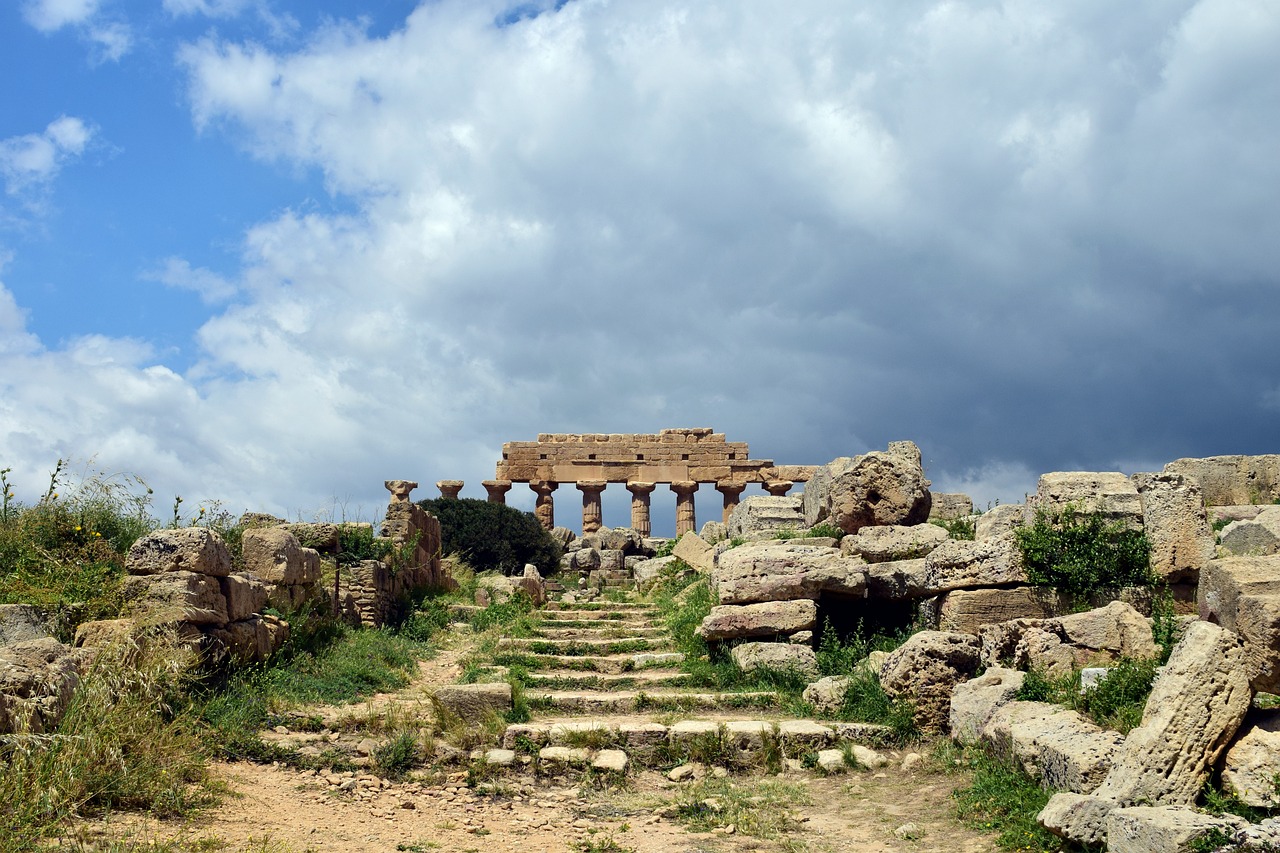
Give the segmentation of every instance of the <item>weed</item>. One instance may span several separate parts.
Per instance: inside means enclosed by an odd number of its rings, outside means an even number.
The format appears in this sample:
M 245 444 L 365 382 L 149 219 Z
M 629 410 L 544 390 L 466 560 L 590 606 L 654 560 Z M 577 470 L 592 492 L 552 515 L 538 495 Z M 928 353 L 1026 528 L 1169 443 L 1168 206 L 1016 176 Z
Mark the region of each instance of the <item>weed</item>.
M 1017 850 L 1064 851 L 1075 849 L 1069 843 L 1048 832 L 1036 822 L 1036 816 L 1046 805 L 1052 792 L 1046 790 L 1015 767 L 1000 760 L 984 750 L 975 748 L 964 751 L 960 759 L 961 765 L 973 775 L 968 786 L 956 790 L 954 794 L 960 819 L 971 827 L 998 833 L 997 844 L 1004 849 Z
M 943 528 L 951 539 L 971 541 L 976 537 L 976 519 L 972 517 L 959 517 L 954 519 L 939 519 L 931 520 L 931 523 Z
M 912 704 L 904 698 L 891 699 L 881 686 L 878 676 L 868 669 L 860 668 L 850 675 L 838 714 L 839 718 L 846 720 L 887 725 L 892 731 L 895 740 L 901 744 L 919 737 L 919 731 L 915 721 L 915 710 Z
M 807 535 L 810 537 L 833 538 L 839 541 L 846 535 L 844 530 L 835 525 L 828 522 L 822 522 L 809 529 Z
M 574 849 L 579 853 L 636 853 L 636 848 L 622 845 L 617 840 L 613 831 L 603 835 L 599 835 L 597 830 L 589 829 L 587 838 L 574 842 Z
M 414 732 L 404 731 L 374 749 L 370 755 L 373 766 L 379 773 L 391 779 L 401 779 L 420 762 L 420 750 L 417 736 Z
M 1015 535 L 1023 557 L 1027 576 L 1034 584 L 1052 587 L 1084 599 L 1099 589 L 1152 585 L 1155 581 L 1149 566 L 1150 543 L 1142 532 L 1128 529 L 1123 522 L 1110 520 L 1102 513 L 1081 513 L 1073 505 L 1067 505 L 1058 514 L 1037 510 L 1033 524 L 1016 528 Z
M 808 798 L 801 786 L 772 780 L 755 781 L 749 787 L 738 785 L 728 779 L 710 779 L 694 783 L 681 790 L 674 801 L 676 819 L 698 833 L 733 825 L 740 834 L 772 840 L 799 829 L 802 825 L 794 811 L 797 806 L 809 804 Z
M 1077 705 L 1079 710 L 1092 718 L 1101 726 L 1126 734 L 1141 723 L 1142 715 L 1155 677 L 1158 660 L 1137 660 L 1122 658 L 1110 668 L 1106 677 L 1080 695 Z

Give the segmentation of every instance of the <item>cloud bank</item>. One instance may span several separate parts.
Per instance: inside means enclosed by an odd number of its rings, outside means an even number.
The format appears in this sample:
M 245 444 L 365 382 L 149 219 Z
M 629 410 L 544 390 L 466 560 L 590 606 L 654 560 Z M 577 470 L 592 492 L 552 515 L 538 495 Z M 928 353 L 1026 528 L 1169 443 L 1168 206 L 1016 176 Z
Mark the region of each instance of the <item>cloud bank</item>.
M 668 426 L 713 426 L 779 462 L 819 463 L 909 437 L 920 443 L 937 488 L 971 490 L 979 500 L 1019 500 L 1041 471 L 1160 464 L 1177 456 L 1274 451 L 1280 359 L 1273 342 L 1280 256 L 1280 114 L 1280 9 L 1263 0 L 993 5 L 806 0 L 788 5 L 579 2 L 516 20 L 499 4 L 449 1 L 421 5 L 390 34 L 373 36 L 362 22 L 330 21 L 288 50 L 211 34 L 178 49 L 194 129 L 281 168 L 319 175 L 343 212 L 322 214 L 302 203 L 247 228 L 234 282 L 171 257 L 148 274 L 220 305 L 199 332 L 200 361 L 179 375 L 143 342 L 86 338 L 52 346 L 25 338 L 17 307 L 0 299 L 0 322 L 26 344 L 0 355 L 0 437 L 30 467 L 69 448 L 121 460 L 173 489 L 291 513 L 348 493 L 376 505 L 384 477 L 465 478 L 477 498 L 503 442 L 555 431 L 644 432 Z M 219 14 L 242 4 L 168 2 L 171 13 Z

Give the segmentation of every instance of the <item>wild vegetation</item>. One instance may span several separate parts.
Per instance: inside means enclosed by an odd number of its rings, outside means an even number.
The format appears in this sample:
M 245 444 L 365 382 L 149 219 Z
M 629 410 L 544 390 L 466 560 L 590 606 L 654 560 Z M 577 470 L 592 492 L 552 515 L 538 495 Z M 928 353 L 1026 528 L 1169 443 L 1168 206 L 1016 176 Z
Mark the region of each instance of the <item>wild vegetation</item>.
M 1032 523 L 1016 528 L 1015 533 L 1029 580 L 1034 584 L 1052 587 L 1083 599 L 1101 589 L 1116 589 L 1129 586 L 1150 586 L 1156 583 L 1150 569 L 1150 544 L 1143 532 L 1129 528 L 1121 521 L 1109 519 L 1104 513 L 1084 513 L 1069 504 L 1059 512 L 1037 510 Z

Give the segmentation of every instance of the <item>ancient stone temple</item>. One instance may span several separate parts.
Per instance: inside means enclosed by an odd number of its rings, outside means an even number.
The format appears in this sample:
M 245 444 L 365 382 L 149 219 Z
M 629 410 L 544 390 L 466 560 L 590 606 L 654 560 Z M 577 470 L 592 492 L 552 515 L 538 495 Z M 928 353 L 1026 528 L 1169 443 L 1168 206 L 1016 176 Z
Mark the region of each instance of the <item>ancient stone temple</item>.
M 702 484 L 709 484 L 722 494 L 725 521 L 738 503 L 739 497 L 749 484 L 760 483 L 771 495 L 784 495 L 796 482 L 807 482 L 816 466 L 793 465 L 775 466 L 772 460 L 750 459 L 747 443 L 726 441 L 724 434 L 715 433 L 710 428 L 666 429 L 657 434 L 541 434 L 534 442 L 507 442 L 493 480 L 484 482 L 490 501 L 503 503 L 512 483 L 526 483 L 537 495 L 534 512 L 546 528 L 554 527 L 554 493 L 561 484 L 571 483 L 582 493 L 583 533 L 595 532 L 602 524 L 601 495 L 609 484 L 623 484 L 632 495 L 631 526 L 643 536 L 651 535 L 650 496 L 658 484 L 666 484 L 676 496 L 676 535 L 695 529 L 694 494 Z

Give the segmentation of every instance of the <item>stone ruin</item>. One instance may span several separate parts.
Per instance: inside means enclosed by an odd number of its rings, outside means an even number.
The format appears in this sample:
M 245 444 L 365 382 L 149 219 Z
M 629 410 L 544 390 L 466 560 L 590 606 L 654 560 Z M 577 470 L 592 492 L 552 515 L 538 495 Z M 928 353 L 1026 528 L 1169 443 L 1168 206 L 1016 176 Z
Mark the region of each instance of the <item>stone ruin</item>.
M 1025 504 L 1002 506 L 975 516 L 973 541 L 952 539 L 925 519 L 969 515 L 963 496 L 930 496 L 915 445 L 901 441 L 882 451 L 833 462 L 813 472 L 804 495 L 750 498 L 734 509 L 723 533 L 745 541 L 735 546 L 686 534 L 678 545 L 687 562 L 707 573 L 716 603 L 697 631 L 711 644 L 726 647 L 744 670 L 760 666 L 816 673 L 814 647 L 824 623 L 846 632 L 858 623 L 875 628 L 924 627 L 891 654 L 875 653 L 866 661 L 890 696 L 911 699 L 919 726 L 966 743 L 982 742 L 1057 793 L 1038 818 L 1045 827 L 1075 842 L 1106 845 L 1113 851 L 1186 850 L 1191 841 L 1217 829 L 1233 837 L 1236 850 L 1280 849 L 1280 820 L 1251 826 L 1236 817 L 1199 814 L 1192 807 L 1211 774 L 1218 772 L 1227 791 L 1251 806 L 1280 808 L 1280 711 L 1253 707 L 1255 692 L 1280 692 L 1280 506 L 1280 456 L 1181 459 L 1154 473 L 1060 472 L 1045 474 Z M 1153 636 L 1148 589 L 1103 590 L 1084 603 L 1029 583 L 1014 531 L 1041 510 L 1056 513 L 1069 505 L 1083 512 L 1099 512 L 1148 536 L 1152 570 L 1172 591 L 1179 641 L 1156 679 L 1140 725 L 1124 737 L 1062 707 L 1013 699 L 1028 669 L 1055 675 L 1159 654 Z M 828 677 L 811 683 L 804 698 L 820 708 L 839 706 L 846 681 Z M 804 530 L 824 522 L 844 531 L 842 539 L 805 536 Z
M 438 520 L 407 498 L 417 483 L 399 480 L 385 483 L 392 496 L 379 537 L 392 549 L 391 557 L 337 566 L 342 527 L 373 528 L 369 524 L 289 523 L 268 515 L 249 513 L 241 518 L 243 571 L 232 572 L 231 554 L 218 534 L 204 527 L 157 530 L 140 538 L 129 551 L 123 585 L 124 611 L 121 619 L 82 623 L 76 631 L 73 649 L 51 636 L 38 611 L 25 605 L 0 605 L 0 733 L 12 730 L 19 720 L 37 733 L 54 727 L 95 649 L 123 641 L 140 641 L 149 630 L 163 629 L 213 657 L 227 657 L 241 663 L 267 660 L 289 637 L 289 623 L 265 611 L 295 611 L 308 605 L 336 614 L 352 625 L 381 626 L 411 591 L 427 587 L 449 588 L 454 584 L 441 560 L 441 532 Z M 324 560 L 335 568 L 333 588 L 322 582 Z
M 554 492 L 562 483 L 572 483 L 583 493 L 582 532 L 589 535 L 602 527 L 601 494 L 610 483 L 622 483 L 632 495 L 631 528 L 643 537 L 651 536 L 650 497 L 658 484 L 667 484 L 676 496 L 676 536 L 697 529 L 693 496 L 701 484 L 712 484 L 722 495 L 726 522 L 747 486 L 757 482 L 772 495 L 784 495 L 798 482 L 806 482 L 816 468 L 804 465 L 775 466 L 772 460 L 750 460 L 747 443 L 725 441 L 725 436 L 708 428 L 666 429 L 657 434 L 541 434 L 535 442 L 506 442 L 496 469 L 496 479 L 483 482 L 490 501 L 501 503 L 514 483 L 526 483 L 536 494 L 535 513 L 547 530 L 554 529 Z M 457 496 L 463 481 L 442 481 L 438 484 L 444 497 Z

